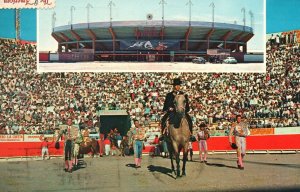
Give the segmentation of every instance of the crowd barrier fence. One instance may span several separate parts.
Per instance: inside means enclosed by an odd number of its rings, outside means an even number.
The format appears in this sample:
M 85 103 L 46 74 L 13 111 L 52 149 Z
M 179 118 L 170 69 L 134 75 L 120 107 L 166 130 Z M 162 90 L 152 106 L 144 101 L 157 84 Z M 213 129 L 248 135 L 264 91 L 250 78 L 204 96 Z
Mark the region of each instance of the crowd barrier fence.
M 293 150 L 296 151 L 300 150 L 300 134 L 292 134 L 288 135 L 287 134 L 283 135 L 256 135 L 247 137 L 247 150 L 250 151 L 289 151 Z M 28 157 L 41 156 L 41 141 L 28 142 L 24 141 L 12 141 L 10 142 L 0 142 L 0 158 L 21 157 Z M 212 137 L 207 140 L 209 152 L 216 152 L 220 151 L 229 152 L 234 152 L 230 147 L 228 137 L 224 136 L 219 136 L 217 137 Z M 63 141 L 60 141 L 60 149 L 56 149 L 54 146 L 54 142 L 50 142 L 49 151 L 52 156 L 63 156 Z M 143 153 L 147 154 L 152 151 L 154 148 L 153 144 L 145 147 Z M 193 141 L 193 151 L 198 151 L 198 143 Z M 101 149 L 103 149 L 103 145 L 99 141 Z

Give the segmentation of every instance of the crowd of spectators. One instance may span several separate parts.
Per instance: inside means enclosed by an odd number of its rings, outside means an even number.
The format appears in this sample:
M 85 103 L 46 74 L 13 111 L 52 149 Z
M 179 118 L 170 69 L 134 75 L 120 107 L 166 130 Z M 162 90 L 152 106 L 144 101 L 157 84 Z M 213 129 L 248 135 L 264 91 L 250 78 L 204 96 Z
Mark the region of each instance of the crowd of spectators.
M 23 133 L 29 134 L 44 133 L 52 133 L 60 124 L 64 124 L 69 116 L 73 117 L 76 124 L 93 129 L 98 123 L 99 110 L 117 110 L 122 109 L 127 110 L 132 119 L 137 119 L 146 125 L 153 121 L 160 121 L 165 96 L 172 88 L 172 79 L 179 76 L 183 81 L 182 89 L 189 95 L 191 109 L 190 114 L 195 125 L 203 121 L 211 124 L 216 123 L 221 127 L 226 122 L 232 121 L 236 114 L 242 114 L 251 123 L 251 127 L 273 127 L 300 126 L 300 47 L 295 44 L 267 44 L 267 73 L 139 73 L 36 73 L 36 44 L 22 44 L 14 40 L 1 39 L 0 44 L 0 79 L 1 83 L 0 92 L 0 133 L 4 134 Z

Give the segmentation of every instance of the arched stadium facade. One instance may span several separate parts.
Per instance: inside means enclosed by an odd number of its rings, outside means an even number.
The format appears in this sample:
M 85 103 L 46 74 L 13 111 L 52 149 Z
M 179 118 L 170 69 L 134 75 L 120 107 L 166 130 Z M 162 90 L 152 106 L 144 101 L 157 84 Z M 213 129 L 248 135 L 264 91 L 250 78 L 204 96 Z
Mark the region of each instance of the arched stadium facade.
M 212 49 L 219 49 L 230 50 L 230 52 L 247 53 L 247 43 L 254 35 L 252 27 L 233 24 L 222 23 L 178 21 L 164 21 L 164 26 L 161 21 L 148 21 L 123 21 L 107 22 L 85 23 L 62 26 L 55 27 L 52 32 L 52 36 L 58 43 L 58 53 L 69 52 L 85 53 L 93 56 L 94 60 L 120 60 L 137 61 L 141 60 L 150 61 L 170 61 L 170 59 L 180 61 L 191 56 L 203 56 L 207 55 L 207 50 Z

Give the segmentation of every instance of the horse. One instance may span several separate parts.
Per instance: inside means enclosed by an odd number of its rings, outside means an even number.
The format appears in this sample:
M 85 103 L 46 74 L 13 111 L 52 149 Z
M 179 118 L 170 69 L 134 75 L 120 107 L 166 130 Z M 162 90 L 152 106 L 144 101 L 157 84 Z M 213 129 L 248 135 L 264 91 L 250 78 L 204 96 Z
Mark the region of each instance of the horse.
M 87 143 L 83 142 L 79 143 L 75 143 L 74 148 L 73 155 L 74 153 L 74 166 L 77 167 L 78 167 L 78 159 L 79 159 L 81 155 L 91 153 L 92 157 L 99 152 L 99 148 L 100 148 L 98 143 L 96 139 L 92 138 L 92 139 L 86 142 Z
M 176 176 L 177 177 L 181 177 L 180 172 L 180 151 L 184 150 L 183 151 L 183 161 L 182 172 L 182 176 L 186 176 L 185 168 L 188 154 L 188 149 L 190 134 L 189 125 L 185 115 L 185 111 L 186 99 L 184 95 L 180 94 L 181 95 L 176 95 L 174 101 L 176 112 L 175 116 L 177 116 L 181 118 L 180 124 L 179 128 L 175 128 L 174 125 L 170 124 L 167 125 L 169 135 L 167 136 L 169 153 L 171 161 L 172 170 Z M 176 170 L 175 172 L 173 161 L 174 156 L 175 157 L 176 163 Z
M 92 138 L 89 142 L 88 140 L 85 144 L 84 142 L 80 144 L 79 153 L 80 154 L 86 154 L 91 153 L 91 156 L 94 157 L 94 155 L 99 153 L 99 149 L 100 149 L 98 141 L 96 139 Z

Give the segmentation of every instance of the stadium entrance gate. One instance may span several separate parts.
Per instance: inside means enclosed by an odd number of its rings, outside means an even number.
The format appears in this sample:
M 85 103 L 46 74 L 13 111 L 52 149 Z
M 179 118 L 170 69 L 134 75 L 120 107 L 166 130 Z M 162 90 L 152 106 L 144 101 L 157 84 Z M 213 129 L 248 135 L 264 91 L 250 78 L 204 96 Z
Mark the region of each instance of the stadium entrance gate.
M 110 131 L 112 129 L 117 128 L 121 134 L 122 135 L 126 135 L 128 130 L 130 129 L 130 118 L 126 111 L 127 110 L 102 110 L 99 112 L 100 118 L 100 133 L 107 135 Z

